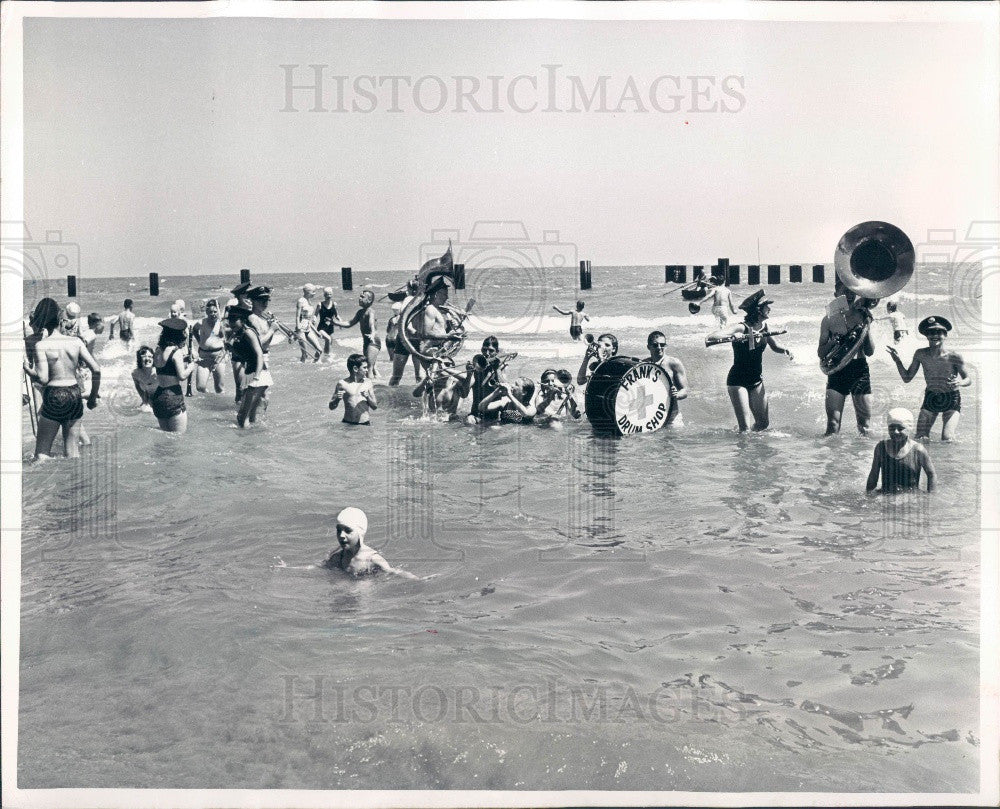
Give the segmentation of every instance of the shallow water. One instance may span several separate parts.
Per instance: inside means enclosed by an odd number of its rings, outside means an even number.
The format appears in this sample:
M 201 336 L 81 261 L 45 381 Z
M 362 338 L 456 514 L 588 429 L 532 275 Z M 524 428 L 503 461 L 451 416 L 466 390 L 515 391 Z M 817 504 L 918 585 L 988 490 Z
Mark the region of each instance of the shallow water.
M 677 296 L 663 297 L 662 268 L 595 268 L 588 331 L 615 330 L 625 354 L 643 355 L 646 332 L 660 326 L 691 377 L 683 429 L 618 440 L 595 437 L 585 423 L 557 431 L 528 427 L 476 428 L 423 421 L 409 387 L 379 388 L 373 429 L 346 429 L 325 407 L 348 353 L 361 345 L 356 331 L 338 340 L 335 365 L 301 365 L 289 346 L 274 348 L 272 403 L 261 427 L 237 430 L 230 393 L 190 398 L 187 435 L 164 435 L 139 407 L 127 375 L 135 360 L 118 345 L 99 344 L 106 381 L 102 406 L 84 419 L 96 441 L 78 465 L 60 461 L 24 469 L 19 785 L 24 786 L 790 790 L 963 792 L 978 788 L 979 408 L 976 384 L 964 395 L 960 443 L 929 445 L 940 480 L 937 494 L 867 498 L 863 491 L 875 439 L 857 436 L 849 406 L 841 436 L 823 439 L 823 379 L 814 360 L 819 320 L 831 288 L 812 284 L 773 286 L 774 322 L 797 357 L 764 356 L 772 426 L 768 433 L 738 437 L 724 384 L 731 351 L 702 345 L 712 318 L 690 316 Z M 548 274 L 474 273 L 458 302 L 477 297 L 474 343 L 491 331 L 520 356 L 510 370 L 535 378 L 550 364 L 576 370 L 582 352 L 550 305 L 566 308 L 577 296 L 572 279 Z M 368 538 L 394 564 L 431 579 L 416 582 L 387 577 L 357 580 L 313 566 L 334 546 L 333 516 L 348 503 L 364 507 L 372 523 Z M 191 301 L 230 286 L 230 279 L 210 277 L 162 281 L 162 300 L 150 300 L 124 279 L 89 280 L 80 305 L 111 315 L 126 294 L 136 299 L 142 341 L 155 341 L 155 323 L 175 296 Z M 901 298 L 910 324 L 935 311 L 957 323 L 952 343 L 966 350 L 974 378 L 979 337 L 966 326 L 969 302 L 949 299 L 944 269 L 922 268 L 919 292 Z M 920 406 L 922 384 L 903 385 L 883 350 L 883 330 L 873 372 L 877 432 L 889 405 Z M 314 276 L 257 277 L 277 287 L 275 312 L 290 320 L 297 286 Z M 356 279 L 392 289 L 403 276 L 374 274 Z M 357 294 L 337 292 L 343 317 Z

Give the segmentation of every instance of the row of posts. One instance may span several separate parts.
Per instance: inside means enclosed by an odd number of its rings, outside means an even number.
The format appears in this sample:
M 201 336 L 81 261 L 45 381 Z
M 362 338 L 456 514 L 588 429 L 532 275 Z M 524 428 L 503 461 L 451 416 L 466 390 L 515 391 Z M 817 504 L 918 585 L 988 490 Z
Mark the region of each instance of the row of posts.
M 727 285 L 741 284 L 741 265 L 731 265 L 728 258 L 719 258 L 718 263 L 708 268 L 712 277 Z M 781 283 L 781 265 L 774 264 L 764 265 L 747 264 L 746 283 L 751 286 L 761 285 L 761 267 L 766 265 L 766 283 L 772 285 Z M 687 283 L 687 265 L 665 265 L 665 283 Z M 579 265 L 579 290 L 588 290 L 592 288 L 592 269 L 590 260 L 580 260 Z M 454 285 L 458 291 L 466 288 L 465 264 L 454 264 Z M 788 282 L 800 284 L 803 280 L 803 265 L 788 265 Z M 349 291 L 353 289 L 352 267 L 342 267 L 342 290 Z M 825 264 L 813 264 L 812 269 L 812 282 L 825 283 Z M 149 296 L 159 296 L 159 274 L 152 271 L 149 275 Z M 70 274 L 67 278 L 67 295 L 72 298 L 77 296 L 77 276 Z M 706 265 L 692 265 L 692 281 L 697 281 L 706 277 Z M 250 269 L 240 269 L 240 283 L 250 283 Z
M 728 258 L 719 258 L 718 263 L 708 268 L 711 276 L 723 284 L 734 285 L 741 283 L 741 265 L 731 265 Z M 781 283 L 781 265 L 775 264 L 763 265 L 747 264 L 746 283 L 751 286 L 761 285 L 761 267 L 766 265 L 766 283 L 772 285 Z M 687 265 L 665 265 L 665 283 L 687 283 Z M 788 282 L 793 283 L 803 283 L 803 265 L 793 264 L 788 266 Z M 825 264 L 813 264 L 812 269 L 812 283 L 825 283 Z M 692 265 L 692 282 L 706 278 L 706 267 L 702 265 Z

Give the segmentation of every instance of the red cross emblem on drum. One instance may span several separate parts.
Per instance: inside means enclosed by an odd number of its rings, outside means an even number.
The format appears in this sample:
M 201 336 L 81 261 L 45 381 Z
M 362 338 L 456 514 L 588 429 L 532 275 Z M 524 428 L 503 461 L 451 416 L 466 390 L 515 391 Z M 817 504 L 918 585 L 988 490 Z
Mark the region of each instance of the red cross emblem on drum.
M 643 432 L 654 432 L 665 424 L 670 411 L 671 399 L 668 374 L 661 366 L 629 357 L 616 357 L 598 365 L 586 391 L 586 412 L 593 426 L 600 431 L 611 431 L 626 435 Z

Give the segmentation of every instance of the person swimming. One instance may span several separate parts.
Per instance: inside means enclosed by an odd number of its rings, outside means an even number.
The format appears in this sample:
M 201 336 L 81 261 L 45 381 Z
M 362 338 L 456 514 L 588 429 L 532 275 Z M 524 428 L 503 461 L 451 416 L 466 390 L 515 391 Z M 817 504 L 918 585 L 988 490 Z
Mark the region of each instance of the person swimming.
M 935 486 L 935 471 L 926 448 L 918 442 L 910 438 L 909 434 L 913 427 L 913 414 L 905 408 L 891 408 L 887 415 L 888 438 L 881 441 L 875 446 L 872 463 L 866 485 L 866 491 L 871 494 L 876 488 L 881 477 L 883 493 L 895 493 L 907 490 L 919 489 L 921 471 L 927 474 L 927 492 L 933 491 Z
M 417 576 L 407 571 L 392 567 L 379 552 L 364 542 L 368 529 L 368 518 L 362 510 L 355 507 L 347 507 L 340 511 L 336 518 L 336 531 L 339 547 L 332 551 L 325 563 L 326 568 L 341 570 L 354 576 L 361 576 L 383 571 L 405 578 L 416 580 Z

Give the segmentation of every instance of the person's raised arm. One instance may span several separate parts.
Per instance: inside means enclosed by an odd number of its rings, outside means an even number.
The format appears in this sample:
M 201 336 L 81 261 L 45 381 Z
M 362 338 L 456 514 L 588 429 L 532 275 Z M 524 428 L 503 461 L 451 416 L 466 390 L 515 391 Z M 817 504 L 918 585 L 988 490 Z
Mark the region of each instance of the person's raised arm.
M 333 321 L 335 325 L 344 328 L 350 328 L 357 324 L 365 311 L 364 309 L 358 309 L 354 316 L 347 322 L 343 321 L 336 315 L 334 315 Z
M 505 386 L 498 386 L 489 392 L 479 403 L 479 411 L 478 415 L 486 415 L 502 408 L 502 403 L 498 400 L 502 397 L 506 397 Z
M 915 376 L 920 367 L 920 355 L 921 349 L 918 349 L 915 353 L 910 365 L 908 368 L 904 368 L 898 353 L 895 348 L 891 346 L 887 346 L 887 351 L 892 358 L 900 376 L 905 383 L 909 383 Z
M 553 305 L 553 309 L 558 313 L 562 315 L 570 315 L 573 314 L 569 311 L 565 311 L 556 306 Z
M 197 366 L 193 363 L 185 363 L 184 357 L 182 357 L 179 349 L 171 355 L 170 361 L 173 362 L 176 373 L 174 375 L 180 380 L 185 380 L 195 372 Z
M 872 493 L 877 487 L 881 468 L 880 450 L 884 451 L 881 442 L 874 448 L 872 463 L 866 484 L 866 493 Z
M 524 404 L 505 387 L 505 394 L 508 399 L 510 404 L 521 413 L 522 416 L 526 417 L 535 416 L 536 410 L 533 406 Z

